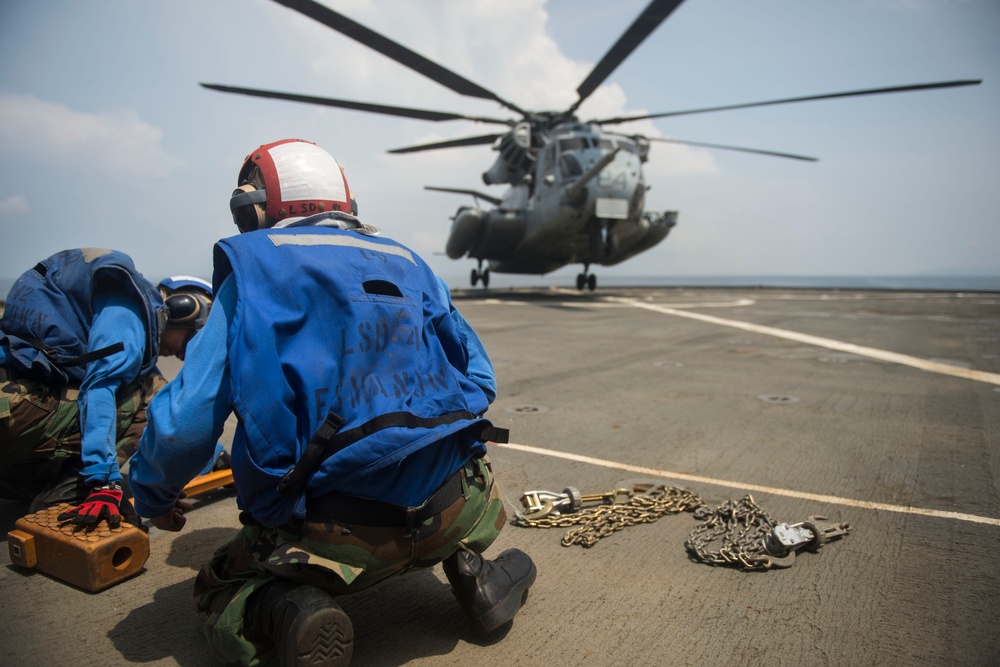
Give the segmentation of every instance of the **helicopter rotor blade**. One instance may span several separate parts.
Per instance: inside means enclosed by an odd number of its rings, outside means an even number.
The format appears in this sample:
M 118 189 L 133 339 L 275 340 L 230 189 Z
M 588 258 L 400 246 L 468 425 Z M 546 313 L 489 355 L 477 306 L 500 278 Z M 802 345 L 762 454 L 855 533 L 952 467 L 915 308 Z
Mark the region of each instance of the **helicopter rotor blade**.
M 494 93 L 476 84 L 374 31 L 313 0 L 273 0 L 314 20 L 360 43 L 462 95 L 492 100 L 524 116 L 528 114 L 512 103 L 501 98 Z
M 818 158 L 788 153 L 767 150 L 733 146 L 684 140 L 653 137 L 649 137 L 644 135 L 630 134 L 606 131 L 607 134 L 629 138 L 633 140 L 641 139 L 641 140 L 694 146 L 715 149 L 743 152 L 777 157 L 816 162 L 820 160 Z
M 504 135 L 499 133 L 495 134 L 484 135 L 427 144 L 394 149 L 386 151 L 391 154 L 402 154 L 422 151 L 456 147 L 460 147 L 489 144 L 493 143 L 497 138 Z
M 462 189 L 431 186 L 424 186 L 425 190 L 444 192 L 458 194 L 466 194 L 483 200 L 496 206 L 500 206 L 503 201 L 499 198 L 470 189 Z
M 649 141 L 653 141 L 665 143 L 670 143 L 715 149 L 743 152 L 778 157 L 814 162 L 818 161 L 818 158 L 794 154 L 757 149 L 691 141 L 661 138 L 643 137 Z
M 918 84 L 859 90 L 758 102 L 722 106 L 635 116 L 611 118 L 589 121 L 599 125 L 621 123 L 631 121 L 711 112 L 728 110 L 817 100 L 890 93 L 895 93 L 975 85 L 979 85 L 982 80 L 955 80 L 952 81 Z
M 684 0 L 653 0 L 646 8 L 599 62 L 577 89 L 579 100 L 566 112 L 571 115 L 638 46 L 681 4 Z
M 280 92 L 207 83 L 200 83 L 205 88 L 222 92 L 241 94 L 250 96 L 299 102 L 354 110 L 389 115 L 432 121 L 467 120 L 512 126 L 516 121 L 493 118 L 463 115 L 454 113 L 361 102 Z

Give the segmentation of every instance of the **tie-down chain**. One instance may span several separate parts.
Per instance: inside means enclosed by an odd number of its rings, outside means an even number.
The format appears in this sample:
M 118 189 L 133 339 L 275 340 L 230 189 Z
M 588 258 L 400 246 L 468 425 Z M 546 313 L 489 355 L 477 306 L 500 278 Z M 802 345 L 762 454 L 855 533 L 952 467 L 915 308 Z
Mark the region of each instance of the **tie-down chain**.
M 525 511 L 515 513 L 514 524 L 524 527 L 570 527 L 561 542 L 563 546 L 579 545 L 589 548 L 605 537 L 628 526 L 655 521 L 664 515 L 692 511 L 699 522 L 684 544 L 694 560 L 711 565 L 729 566 L 747 570 L 761 570 L 791 567 L 797 550 L 818 551 L 826 542 L 847 535 L 850 524 L 829 522 L 826 517 L 812 515 L 806 521 L 794 524 L 775 522 L 748 494 L 740 501 L 730 500 L 714 509 L 707 507 L 695 492 L 653 483 L 637 483 L 628 488 L 620 488 L 604 493 L 583 495 L 574 487 L 568 487 L 561 493 L 540 490 L 525 492 L 520 499 Z

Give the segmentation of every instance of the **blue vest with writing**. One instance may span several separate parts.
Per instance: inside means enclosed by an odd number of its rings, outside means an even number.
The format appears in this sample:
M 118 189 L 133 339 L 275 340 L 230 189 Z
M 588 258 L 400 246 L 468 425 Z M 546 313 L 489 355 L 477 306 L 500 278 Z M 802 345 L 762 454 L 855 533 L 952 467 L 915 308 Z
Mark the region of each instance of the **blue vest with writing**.
M 400 411 L 429 419 L 462 411 L 482 416 L 489 403 L 484 391 L 466 377 L 468 354 L 464 339 L 449 314 L 449 304 L 440 297 L 439 281 L 422 259 L 395 241 L 334 228 L 309 226 L 255 231 L 220 241 L 215 248 L 215 289 L 232 273 L 237 283 L 237 306 L 229 336 L 229 364 L 233 404 L 239 420 L 231 458 L 241 506 L 266 525 L 278 525 L 305 514 L 305 498 L 337 490 L 337 481 L 378 472 L 399 462 L 403 457 L 482 421 L 470 418 L 428 428 L 396 426 L 379 430 L 328 457 L 297 497 L 288 498 L 276 491 L 277 484 L 294 465 L 331 410 L 345 420 L 341 433 L 361 425 L 378 416 Z M 473 441 L 471 452 L 484 451 L 484 444 Z
M 86 353 L 90 330 L 94 317 L 92 302 L 97 280 L 134 297 L 141 303 L 147 337 L 140 376 L 144 376 L 154 370 L 158 356 L 159 339 L 167 316 L 159 291 L 137 271 L 130 257 L 119 251 L 96 248 L 82 248 L 62 251 L 38 263 L 35 267 L 21 275 L 9 292 L 0 328 L 13 360 L 28 376 L 56 384 L 81 383 L 86 373 L 86 365 L 68 365 L 64 363 Z M 37 348 L 42 345 L 46 348 L 44 352 Z

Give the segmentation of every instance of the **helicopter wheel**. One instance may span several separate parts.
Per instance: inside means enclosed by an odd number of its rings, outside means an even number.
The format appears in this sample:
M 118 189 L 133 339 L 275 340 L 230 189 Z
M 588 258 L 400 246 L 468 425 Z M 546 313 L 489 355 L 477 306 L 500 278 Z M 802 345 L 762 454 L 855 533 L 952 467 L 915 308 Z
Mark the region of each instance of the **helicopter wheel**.
M 584 273 L 577 274 L 576 282 L 576 286 L 578 290 L 582 291 L 586 285 L 586 281 L 587 277 Z
M 470 278 L 471 286 L 474 287 L 477 285 L 479 278 L 479 272 L 474 267 L 471 271 Z
M 587 287 L 590 291 L 594 291 L 596 288 L 597 282 L 595 274 L 589 274 L 586 279 Z
M 481 272 L 481 276 L 482 282 L 484 288 L 488 288 L 489 285 L 490 275 L 489 269 L 486 269 Z

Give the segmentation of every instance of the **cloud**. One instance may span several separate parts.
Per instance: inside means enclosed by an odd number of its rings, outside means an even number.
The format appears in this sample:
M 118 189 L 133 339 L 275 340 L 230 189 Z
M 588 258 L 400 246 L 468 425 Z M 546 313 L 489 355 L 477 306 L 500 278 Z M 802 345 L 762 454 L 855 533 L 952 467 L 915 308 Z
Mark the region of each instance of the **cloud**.
M 26 197 L 19 195 L 13 195 L 0 202 L 0 217 L 4 217 L 9 216 L 26 213 L 30 210 L 30 206 Z
M 338 3 L 336 10 L 439 64 L 517 104 L 529 107 L 567 107 L 575 97 L 566 82 L 581 79 L 586 70 L 583 65 L 569 61 L 545 32 L 546 14 L 543 0 L 509 0 L 500 12 L 492 0 L 463 0 L 438 3 L 434 12 L 416 4 L 401 3 L 388 13 L 382 3 L 365 1 Z M 331 90 L 350 90 L 352 96 L 366 96 L 410 104 L 504 117 L 516 115 L 493 102 L 459 95 L 379 53 L 299 15 L 275 11 L 274 16 L 291 26 L 298 36 L 296 57 L 309 71 L 329 83 Z
M 54 160 L 66 164 L 85 165 L 117 180 L 133 180 L 137 172 L 150 179 L 166 178 L 185 165 L 183 161 L 171 155 L 161 146 L 162 130 L 142 121 L 134 109 L 121 109 L 97 113 L 79 112 L 62 105 L 46 102 L 31 95 L 19 95 L 0 92 L 0 142 L 8 154 L 30 159 Z
M 549 15 L 545 0 L 510 0 L 501 13 L 490 0 L 451 0 L 443 10 L 432 12 L 405 3 L 389 12 L 372 0 L 350 0 L 338 4 L 336 10 L 466 78 L 485 87 L 526 110 L 564 110 L 577 100 L 576 87 L 588 75 L 595 64 L 568 57 L 548 32 Z M 339 91 L 331 96 L 517 120 L 520 114 L 486 100 L 460 96 L 383 55 L 294 12 L 279 10 L 273 16 L 290 25 L 296 46 L 282 52 L 283 56 L 261 64 L 263 81 L 282 82 L 288 75 L 288 63 L 302 63 L 296 74 L 311 72 L 313 77 L 300 92 Z M 417 125 L 409 121 L 398 123 L 386 117 L 370 121 L 378 131 L 353 135 L 369 144 L 375 136 L 380 148 L 394 148 L 505 131 L 503 126 L 463 122 Z M 419 163 L 422 174 L 413 174 L 405 182 L 425 181 L 430 172 L 436 184 L 453 184 L 474 175 L 472 185 L 479 185 L 479 174 L 488 168 L 495 156 L 482 149 L 457 149 L 422 153 L 419 158 L 395 156 L 393 165 Z M 647 165 L 650 177 L 667 178 L 687 174 L 713 174 L 719 170 L 710 151 L 689 146 L 657 144 L 653 150 L 658 160 Z M 582 120 L 649 113 L 630 104 L 625 90 L 613 82 L 605 82 L 585 101 L 578 114 Z M 661 130 L 650 120 L 605 128 L 627 134 L 663 137 Z M 370 120 L 333 111 L 329 118 L 360 124 Z M 275 89 L 289 89 L 288 83 L 275 83 Z M 488 26 L 488 30 L 468 30 L 468 26 Z M 351 154 L 342 139 L 337 148 Z

